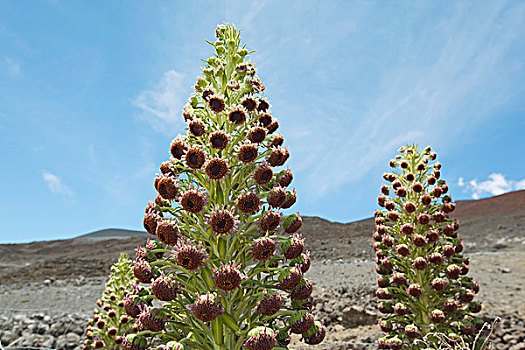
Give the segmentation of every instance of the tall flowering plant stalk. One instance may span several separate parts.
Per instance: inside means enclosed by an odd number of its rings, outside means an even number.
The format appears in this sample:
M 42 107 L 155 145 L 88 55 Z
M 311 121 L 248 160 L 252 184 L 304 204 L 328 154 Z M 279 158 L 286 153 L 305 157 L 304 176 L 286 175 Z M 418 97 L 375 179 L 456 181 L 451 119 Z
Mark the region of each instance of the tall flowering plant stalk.
M 131 288 L 134 281 L 133 272 L 133 262 L 125 254 L 121 254 L 119 259 L 111 268 L 111 273 L 107 282 L 101 298 L 97 302 L 98 308 L 94 308 L 94 317 L 89 321 L 86 330 L 86 339 L 84 342 L 83 349 L 99 348 L 110 349 L 123 349 L 122 344 L 125 336 L 132 332 L 134 325 L 125 311 L 123 299 Z
M 442 338 L 434 334 L 444 335 L 451 343 L 462 342 L 473 345 L 475 331 L 482 326 L 482 322 L 471 314 L 481 311 L 481 305 L 472 299 L 479 290 L 479 284 L 467 276 L 470 260 L 462 255 L 463 243 L 458 237 L 459 222 L 449 218 L 448 214 L 456 208 L 451 199 L 445 180 L 440 179 L 441 163 L 435 162 L 436 155 L 429 146 L 421 152 L 416 145 L 399 148 L 400 153 L 389 165 L 399 171 L 383 175 L 387 183 L 381 187 L 378 203 L 383 209 L 375 212 L 376 229 L 373 235 L 378 274 L 376 296 L 380 299 L 379 310 L 385 315 L 379 322 L 379 327 L 388 334 L 379 340 L 380 347 L 386 349 L 409 349 L 438 348 Z
M 129 315 L 136 318 L 138 333 L 125 339 L 127 349 L 145 349 L 154 335 L 166 348 L 203 349 L 239 349 L 243 347 L 252 350 L 287 349 L 291 333 L 299 334 L 306 343 L 317 344 L 324 339 L 325 327 L 314 319 L 311 309 L 312 283 L 302 276 L 310 267 L 309 253 L 305 251 L 303 238 L 298 233 L 303 221 L 299 214 L 283 215 L 282 210 L 290 208 L 296 202 L 296 192 L 289 187 L 293 177 L 291 170 L 283 167 L 289 157 L 288 149 L 283 146 L 284 137 L 276 132 L 280 124 L 270 111 L 270 105 L 263 93 L 265 88 L 256 74 L 255 68 L 246 58 L 250 52 L 240 42 L 239 31 L 232 25 L 219 25 L 216 30 L 217 41 L 210 43 L 215 50 L 213 57 L 204 60 L 203 77 L 199 77 L 195 85 L 195 92 L 184 107 L 182 113 L 187 125 L 187 134 L 177 136 L 171 143 L 171 159 L 163 163 L 154 182 L 158 195 L 146 208 L 144 226 L 149 233 L 156 236 L 160 242 L 149 242 L 147 247 L 138 251 L 134 266 L 134 275 L 141 284 L 126 298 Z

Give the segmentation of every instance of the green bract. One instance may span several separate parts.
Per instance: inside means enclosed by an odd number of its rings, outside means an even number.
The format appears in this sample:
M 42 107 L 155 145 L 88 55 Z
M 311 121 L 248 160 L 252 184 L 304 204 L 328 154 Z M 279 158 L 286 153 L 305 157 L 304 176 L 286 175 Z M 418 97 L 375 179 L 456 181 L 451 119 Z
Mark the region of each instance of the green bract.
M 249 53 L 240 42 L 239 31 L 232 25 L 219 25 L 216 31 L 217 40 L 211 44 L 215 50 L 214 57 L 204 60 L 203 76 L 196 79 L 195 91 L 181 112 L 187 124 L 187 134 L 177 136 L 171 143 L 171 159 L 163 163 L 154 184 L 159 196 L 145 208 L 144 227 L 163 244 L 149 242 L 145 249 L 138 251 L 133 274 L 142 285 L 126 297 L 126 309 L 131 317 L 135 317 L 139 336 L 154 335 L 163 345 L 175 340 L 187 349 L 270 349 L 274 347 L 287 348 L 290 332 L 301 334 L 309 344 L 321 343 L 326 330 L 321 323 L 313 321 L 311 296 L 312 284 L 303 277 L 310 265 L 310 256 L 304 249 L 303 239 L 296 232 L 301 228 L 302 220 L 298 213 L 283 217 L 282 210 L 292 207 L 296 199 L 295 190 L 288 189 L 293 177 L 291 170 L 282 168 L 289 157 L 288 149 L 282 146 L 284 138 L 277 131 L 279 124 L 270 111 L 270 105 L 263 95 L 264 87 L 247 57 Z M 127 341 L 129 349 L 140 345 Z
M 130 332 L 134 325 L 127 315 L 124 309 L 124 297 L 132 287 L 134 281 L 132 269 L 133 263 L 125 254 L 121 254 L 120 258 L 111 268 L 111 273 L 107 282 L 101 298 L 97 303 L 98 308 L 94 310 L 94 318 L 89 321 L 89 325 L 86 331 L 86 340 L 84 344 L 84 348 L 123 349 L 122 345 L 123 337 Z
M 470 261 L 462 255 L 463 245 L 457 234 L 459 223 L 448 216 L 456 207 L 451 200 L 446 182 L 440 179 L 441 163 L 435 162 L 436 154 L 428 147 L 421 151 L 414 145 L 400 148 L 401 155 L 390 161 L 391 168 L 399 169 L 398 173 L 388 173 L 383 176 L 388 184 L 382 186 L 378 204 L 386 209 L 375 211 L 376 230 L 374 234 L 378 278 L 376 294 L 381 301 L 379 309 L 385 315 L 379 323 L 380 328 L 388 334 L 378 341 L 381 348 L 401 349 L 405 345 L 411 349 L 438 348 L 442 338 L 434 334 L 446 335 L 453 344 L 459 333 L 466 344 L 471 344 L 482 323 L 471 314 L 481 311 L 481 305 L 473 301 L 474 296 L 479 290 L 479 284 L 467 276 Z

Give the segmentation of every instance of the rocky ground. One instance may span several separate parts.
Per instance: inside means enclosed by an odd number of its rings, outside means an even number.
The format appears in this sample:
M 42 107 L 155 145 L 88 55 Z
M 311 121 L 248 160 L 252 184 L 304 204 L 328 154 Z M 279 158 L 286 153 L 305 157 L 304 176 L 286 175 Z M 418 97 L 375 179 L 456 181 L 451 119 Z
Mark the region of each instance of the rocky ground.
M 101 294 L 109 267 L 122 250 L 132 256 L 135 247 L 144 243 L 146 235 L 121 231 L 129 238 L 121 239 L 104 239 L 100 233 L 69 240 L 10 245 L 0 245 L 0 345 L 5 349 L 27 349 L 35 347 L 49 349 L 79 349 L 87 319 Z M 370 237 L 374 225 L 370 219 L 348 224 L 332 223 L 319 218 L 304 218 L 303 232 L 307 247 L 312 252 L 313 262 L 307 277 L 315 282 L 316 318 L 324 320 L 328 330 L 326 341 L 314 349 L 378 349 L 373 343 L 382 334 L 377 326 L 376 299 L 374 295 L 375 277 Z M 476 299 L 483 302 L 482 316 L 488 323 L 496 317 L 502 317 L 494 335 L 494 349 L 525 349 L 525 233 L 525 190 L 478 201 L 459 202 L 455 214 L 461 221 L 460 234 L 465 241 L 465 252 L 470 258 L 471 276 L 480 282 L 481 290 Z M 121 234 L 114 229 L 109 238 Z M 306 349 L 305 345 L 296 345 L 296 349 Z
M 79 277 L 75 279 L 61 280 L 48 280 L 37 282 L 23 282 L 0 285 L 0 338 L 5 349 L 15 349 L 27 346 L 62 349 L 77 349 L 81 339 L 86 321 L 91 313 L 95 302 L 101 294 L 105 281 L 105 277 Z M 376 299 L 374 295 L 375 277 L 373 273 L 373 261 L 366 259 L 354 259 L 350 260 L 315 260 L 307 276 L 315 282 L 316 316 L 324 321 L 328 329 L 327 343 L 314 348 L 325 349 L 378 349 L 373 343 L 381 334 L 376 324 L 377 320 Z M 525 269 L 525 252 L 521 251 L 492 253 L 476 253 L 471 255 L 471 275 L 480 282 L 482 288 L 478 297 L 484 304 L 482 315 L 489 322 L 499 315 L 502 319 L 495 332 L 495 349 L 525 349 L 525 303 L 525 287 L 524 283 Z M 354 345 L 336 343 L 338 342 L 359 343 Z M 304 348 L 303 344 L 296 348 Z

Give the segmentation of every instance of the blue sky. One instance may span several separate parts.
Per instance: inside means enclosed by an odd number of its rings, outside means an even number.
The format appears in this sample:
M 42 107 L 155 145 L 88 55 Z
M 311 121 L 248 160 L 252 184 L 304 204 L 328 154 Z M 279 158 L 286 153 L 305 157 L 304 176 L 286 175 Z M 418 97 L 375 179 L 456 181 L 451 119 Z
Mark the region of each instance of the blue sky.
M 158 165 L 169 157 L 169 141 L 184 130 L 180 112 L 200 71 L 201 59 L 211 56 L 211 48 L 204 40 L 213 40 L 217 23 L 229 22 L 237 24 L 248 47 L 258 50 L 252 56 L 289 149 L 299 199 L 295 210 L 345 223 L 373 215 L 382 174 L 399 146 L 410 141 L 433 146 L 443 164 L 443 177 L 447 179 L 455 199 L 481 198 L 525 187 L 523 135 L 525 131 L 525 3 L 520 1 L 419 1 L 128 1 L 0 1 L 0 242 L 18 242 L 69 237 L 103 228 L 114 227 L 140 229 L 144 207 L 154 195 L 152 183 Z

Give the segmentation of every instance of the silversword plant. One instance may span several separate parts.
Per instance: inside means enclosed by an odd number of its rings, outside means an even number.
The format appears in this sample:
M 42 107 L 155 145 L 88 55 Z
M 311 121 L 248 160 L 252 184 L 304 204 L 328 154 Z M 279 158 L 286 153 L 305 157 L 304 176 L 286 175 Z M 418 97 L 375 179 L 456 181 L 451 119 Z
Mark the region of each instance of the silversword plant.
M 239 32 L 233 25 L 219 25 L 216 30 L 217 41 L 209 42 L 215 50 L 213 57 L 204 60 L 203 76 L 196 79 L 195 91 L 181 112 L 187 124 L 187 134 L 178 136 L 170 143 L 171 158 L 160 166 L 161 174 L 155 178 L 154 185 L 159 195 L 146 208 L 144 227 L 161 242 L 150 243 L 138 253 L 134 265 L 134 275 L 141 284 L 126 299 L 128 314 L 136 319 L 138 333 L 126 338 L 124 344 L 127 349 L 146 349 L 154 336 L 163 344 L 162 349 L 239 349 L 243 347 L 250 350 L 287 349 L 291 333 L 299 334 L 307 344 L 318 344 L 324 339 L 325 327 L 312 315 L 312 283 L 303 276 L 310 266 L 310 255 L 304 248 L 304 241 L 299 233 L 302 223 L 299 213 L 284 216 L 282 211 L 289 208 L 296 202 L 296 191 L 289 188 L 293 178 L 291 170 L 283 167 L 289 157 L 288 149 L 283 146 L 284 137 L 276 131 L 280 124 L 271 113 L 269 101 L 263 95 L 265 87 L 257 76 L 255 67 L 246 57 L 250 53 L 240 42 Z
M 111 268 L 111 273 L 107 282 L 102 296 L 97 302 L 98 308 L 94 308 L 94 318 L 88 322 L 83 349 L 99 348 L 110 349 L 123 349 L 122 344 L 125 336 L 132 331 L 134 324 L 126 313 L 124 306 L 124 298 L 132 287 L 134 281 L 133 272 L 133 262 L 125 254 L 121 254 L 120 258 Z
M 463 242 L 458 236 L 459 222 L 448 217 L 456 207 L 448 193 L 448 185 L 440 177 L 441 164 L 435 161 L 437 156 L 429 146 L 421 151 L 414 145 L 400 148 L 400 155 L 390 161 L 390 166 L 399 171 L 383 174 L 387 183 L 381 187 L 378 203 L 383 209 L 375 212 L 376 229 L 373 235 L 378 274 L 376 296 L 380 299 L 379 310 L 385 315 L 379 322 L 379 327 L 388 334 L 379 340 L 380 347 L 386 349 L 414 349 L 439 348 L 440 339 L 432 334 L 442 334 L 452 342 L 462 342 L 472 344 L 476 330 L 482 326 L 482 322 L 472 315 L 481 310 L 481 304 L 472 300 L 479 289 L 479 284 L 467 276 L 469 269 L 469 259 L 462 255 Z

